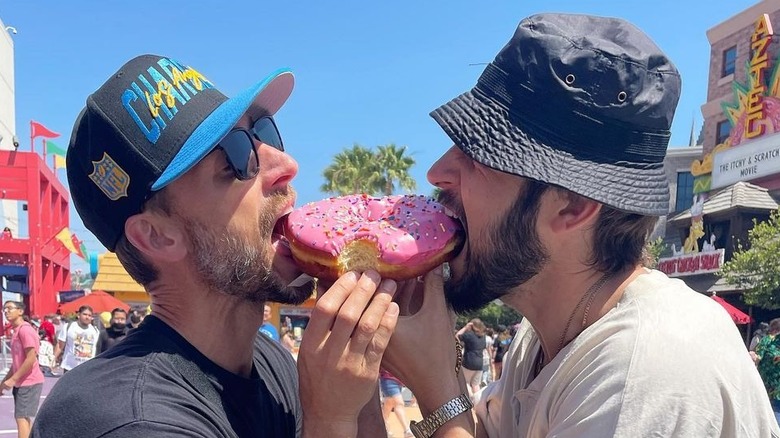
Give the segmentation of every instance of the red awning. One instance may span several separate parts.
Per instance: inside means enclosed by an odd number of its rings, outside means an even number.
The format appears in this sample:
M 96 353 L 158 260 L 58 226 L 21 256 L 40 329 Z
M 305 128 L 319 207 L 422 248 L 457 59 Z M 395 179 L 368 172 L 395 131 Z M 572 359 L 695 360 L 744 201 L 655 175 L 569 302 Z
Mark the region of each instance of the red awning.
M 724 307 L 731 317 L 736 324 L 747 324 L 752 322 L 752 318 L 726 301 L 722 298 L 716 295 L 713 295 L 712 298 L 713 299 Z
M 92 308 L 94 313 L 100 313 L 105 311 L 110 312 L 115 308 L 121 308 L 128 312 L 131 306 L 115 298 L 111 295 L 103 291 L 97 290 L 93 290 L 91 293 L 75 300 L 64 304 L 60 306 L 60 312 L 63 314 L 72 313 L 76 313 L 81 305 L 88 305 Z

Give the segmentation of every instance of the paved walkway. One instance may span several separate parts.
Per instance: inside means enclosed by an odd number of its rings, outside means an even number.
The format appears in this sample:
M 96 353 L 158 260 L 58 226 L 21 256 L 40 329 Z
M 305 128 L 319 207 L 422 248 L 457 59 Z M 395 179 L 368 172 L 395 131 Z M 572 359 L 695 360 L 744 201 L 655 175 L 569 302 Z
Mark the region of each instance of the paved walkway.
M 398 420 L 395 414 L 391 413 L 386 423 L 387 428 L 389 432 L 388 437 L 396 438 L 400 438 L 404 437 L 404 429 Z M 422 421 L 422 416 L 418 407 L 416 406 L 406 406 L 405 409 L 406 416 L 409 421 Z

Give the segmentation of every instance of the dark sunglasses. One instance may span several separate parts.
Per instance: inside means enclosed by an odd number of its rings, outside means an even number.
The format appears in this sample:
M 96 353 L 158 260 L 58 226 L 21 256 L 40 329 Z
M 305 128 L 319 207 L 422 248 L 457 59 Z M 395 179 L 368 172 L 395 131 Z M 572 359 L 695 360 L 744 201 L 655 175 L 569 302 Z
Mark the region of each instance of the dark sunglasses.
M 216 147 L 224 151 L 228 162 L 238 180 L 249 180 L 255 178 L 259 171 L 259 157 L 253 139 L 282 151 L 284 151 L 283 143 L 277 127 L 272 117 L 267 116 L 255 120 L 250 129 L 240 128 L 234 128 L 222 139 Z

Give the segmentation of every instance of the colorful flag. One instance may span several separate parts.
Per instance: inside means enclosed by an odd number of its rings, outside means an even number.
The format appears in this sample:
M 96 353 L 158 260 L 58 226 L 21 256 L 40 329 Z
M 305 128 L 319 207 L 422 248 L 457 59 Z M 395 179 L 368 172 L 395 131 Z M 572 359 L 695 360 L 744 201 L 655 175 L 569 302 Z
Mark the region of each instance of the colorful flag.
M 59 241 L 72 253 L 77 254 L 79 253 L 73 243 L 71 234 L 69 228 L 65 227 L 54 237 Z
M 71 240 L 75 250 L 74 253 L 83 259 L 85 258 L 84 254 L 81 249 L 83 245 L 83 244 L 77 237 L 75 233 L 71 235 Z
M 62 169 L 66 168 L 66 158 L 58 155 L 53 155 L 54 159 L 54 166 L 55 170 L 58 169 Z
M 66 150 L 60 147 L 60 146 L 49 140 L 44 140 L 45 148 L 46 146 L 47 153 L 50 153 L 64 157 L 66 156 Z
M 30 121 L 31 131 L 31 138 L 35 138 L 40 136 L 46 138 L 55 138 L 60 136 L 60 134 L 50 130 L 43 125 L 34 121 Z

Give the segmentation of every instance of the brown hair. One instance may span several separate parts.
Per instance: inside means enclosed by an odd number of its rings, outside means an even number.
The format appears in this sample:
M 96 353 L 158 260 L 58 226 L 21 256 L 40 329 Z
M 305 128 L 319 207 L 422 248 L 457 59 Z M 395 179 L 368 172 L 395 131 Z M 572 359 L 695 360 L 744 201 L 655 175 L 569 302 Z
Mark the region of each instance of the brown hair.
M 159 272 L 155 266 L 148 261 L 141 251 L 136 248 L 127 238 L 123 232 L 114 250 L 118 259 L 133 280 L 145 287 L 158 279 Z M 165 188 L 163 190 L 156 192 L 146 201 L 141 212 L 154 211 L 170 216 L 172 209 Z
M 647 241 L 657 222 L 657 217 L 625 212 L 602 203 L 600 212 L 596 221 L 590 258 L 587 262 L 599 271 L 608 274 L 613 274 L 646 261 L 651 257 L 646 248 Z M 583 196 L 556 186 L 552 186 L 570 198 Z
M 776 334 L 776 333 L 780 332 L 780 318 L 775 318 L 770 321 L 769 325 L 769 329 L 770 333 Z
M 485 326 L 481 319 L 477 318 L 473 318 L 470 322 L 472 323 L 472 329 L 477 336 L 482 338 L 485 334 Z
M 591 254 L 590 264 L 602 272 L 612 274 L 622 271 L 626 268 L 635 266 L 646 260 L 649 256 L 646 250 L 646 243 L 657 222 L 657 217 L 624 212 L 603 204 L 595 228 L 593 246 Z

